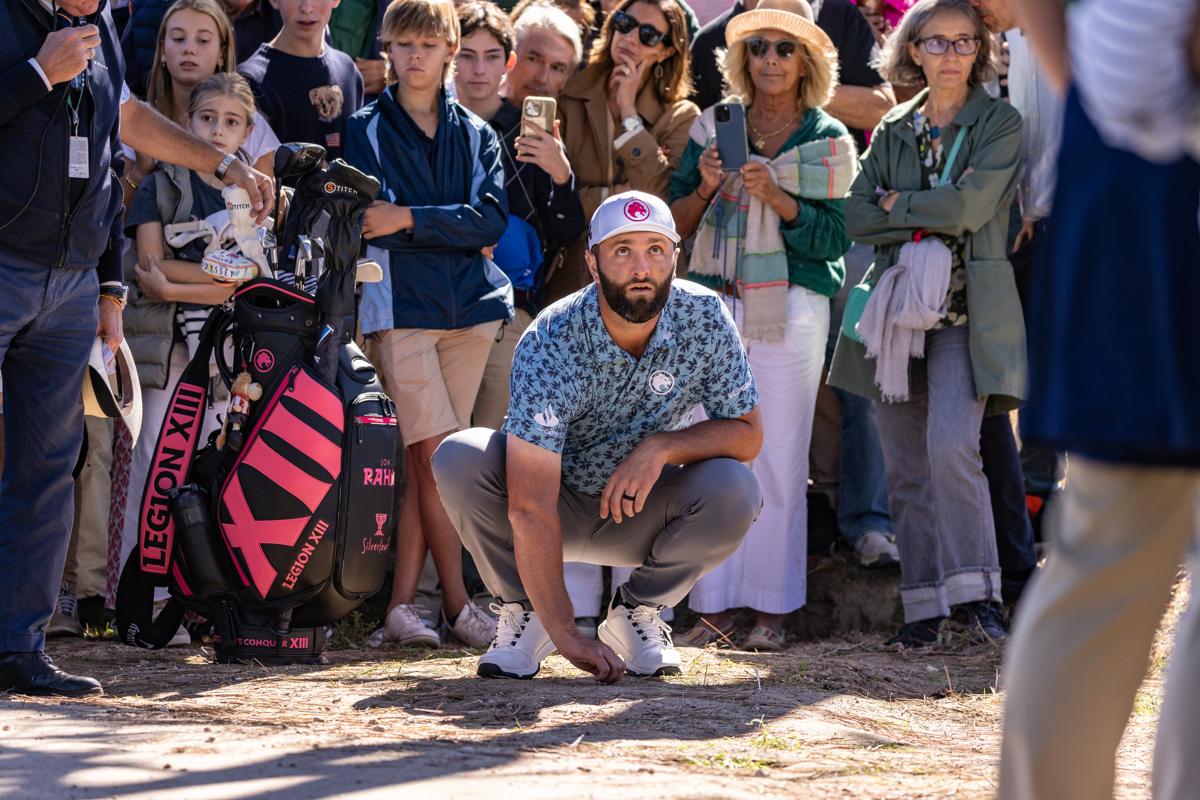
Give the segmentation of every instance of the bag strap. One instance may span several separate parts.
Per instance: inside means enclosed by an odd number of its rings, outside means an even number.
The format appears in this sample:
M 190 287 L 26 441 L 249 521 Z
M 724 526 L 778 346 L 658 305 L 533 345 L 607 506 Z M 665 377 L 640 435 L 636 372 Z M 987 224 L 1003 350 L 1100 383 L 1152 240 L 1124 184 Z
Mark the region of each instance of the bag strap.
M 960 125 L 954 142 L 945 163 L 942 174 L 940 178 L 939 185 L 946 185 L 949 181 L 950 174 L 966 134 L 966 126 Z
M 172 559 L 174 540 L 174 521 L 170 512 L 167 492 L 187 482 L 190 466 L 202 432 L 204 411 L 210 395 L 209 364 L 218 331 L 228 313 L 219 307 L 214 309 L 200 332 L 197 350 L 173 390 L 158 437 L 143 491 L 138 520 L 138 557 L 141 571 L 156 585 L 165 585 Z

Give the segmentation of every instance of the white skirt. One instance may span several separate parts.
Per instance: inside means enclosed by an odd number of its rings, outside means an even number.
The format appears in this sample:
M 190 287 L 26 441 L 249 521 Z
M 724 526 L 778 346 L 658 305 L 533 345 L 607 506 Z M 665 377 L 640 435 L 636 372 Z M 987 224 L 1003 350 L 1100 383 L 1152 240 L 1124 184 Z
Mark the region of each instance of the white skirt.
M 788 290 L 788 321 L 783 341 L 744 340 L 750 364 L 759 391 L 764 435 L 763 448 L 751 466 L 763 493 L 764 507 L 737 550 L 722 564 L 700 579 L 689 596 L 689 607 L 696 612 L 710 614 L 743 607 L 764 613 L 785 614 L 804 606 L 806 599 L 807 493 L 810 448 L 816 400 L 824 365 L 830 315 L 830 299 L 797 285 Z M 726 298 L 740 328 L 742 306 Z

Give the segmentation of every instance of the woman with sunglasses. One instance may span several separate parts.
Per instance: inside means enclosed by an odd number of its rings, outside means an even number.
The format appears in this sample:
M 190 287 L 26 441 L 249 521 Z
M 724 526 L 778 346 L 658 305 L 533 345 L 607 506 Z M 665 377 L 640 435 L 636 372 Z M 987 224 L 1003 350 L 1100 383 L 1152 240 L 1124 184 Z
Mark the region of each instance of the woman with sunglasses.
M 669 179 L 686 142 L 689 128 L 700 110 L 687 99 L 691 91 L 687 31 L 684 13 L 676 0 L 623 0 L 605 21 L 584 69 L 568 81 L 559 100 L 563 140 L 574 172 L 587 219 L 608 196 L 629 190 L 642 190 L 665 198 Z M 582 237 L 547 281 L 547 301 L 558 299 L 591 282 L 583 257 L 585 241 Z
M 720 105 L 705 110 L 695 123 L 670 187 L 673 214 L 681 235 L 696 234 L 688 276 L 723 294 L 741 334 L 760 390 L 765 445 L 752 467 L 763 491 L 764 508 L 735 553 L 693 587 L 688 604 L 704 618 L 677 641 L 701 647 L 734 634 L 734 610 L 745 607 L 756 611 L 756 622 L 740 645 L 747 650 L 780 650 L 785 615 L 806 604 L 808 454 L 828 335 L 830 299 L 844 282 L 843 254 L 850 248 L 843 217 L 844 199 L 857 168 L 853 141 L 844 125 L 823 110 L 837 85 L 838 62 L 835 46 L 814 21 L 810 5 L 802 0 L 762 0 L 755 9 L 733 17 L 726 30 L 727 51 L 717 51 L 728 98 L 745 106 L 748 162 L 738 170 L 725 168 L 715 143 L 715 126 L 728 110 Z
M 977 640 L 1005 639 L 994 521 L 980 453 L 980 428 L 983 416 L 1016 409 L 1026 389 L 1025 325 L 1006 248 L 1009 210 L 1016 188 L 1021 149 L 1022 118 L 1009 104 L 990 97 L 982 84 L 993 76 L 993 41 L 969 0 L 921 0 L 908 11 L 884 52 L 884 75 L 896 84 L 924 84 L 924 90 L 883 117 L 847 202 L 846 225 L 852 239 L 875 246 L 876 262 L 864 281 L 872 286 L 897 263 L 902 247 L 920 232 L 938 237 L 949 250 L 949 283 L 940 318 L 924 334 L 924 357 L 908 360 L 908 397 L 885 401 L 875 383 L 877 362 L 866 358 L 865 347 L 841 332 L 831 369 L 830 383 L 875 401 L 896 538 L 900 554 L 905 624 L 890 643 L 914 648 L 938 642 L 945 618 Z

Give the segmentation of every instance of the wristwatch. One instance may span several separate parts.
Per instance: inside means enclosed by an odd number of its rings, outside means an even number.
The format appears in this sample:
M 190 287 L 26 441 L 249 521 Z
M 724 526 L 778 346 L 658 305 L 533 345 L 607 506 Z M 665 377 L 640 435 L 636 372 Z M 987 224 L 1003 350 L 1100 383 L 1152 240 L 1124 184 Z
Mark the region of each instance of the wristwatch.
M 99 290 L 99 294 L 101 298 L 105 298 L 117 304 L 120 308 L 125 309 L 127 302 L 128 288 L 123 285 L 113 285 L 109 286 L 102 286 Z
M 644 127 L 641 119 L 638 115 L 632 115 L 623 118 L 621 123 L 623 128 L 626 133 L 632 133 Z
M 233 162 L 237 160 L 237 156 L 233 153 L 230 153 L 225 155 L 225 156 L 214 171 L 215 177 L 219 180 L 224 180 L 226 173 Z

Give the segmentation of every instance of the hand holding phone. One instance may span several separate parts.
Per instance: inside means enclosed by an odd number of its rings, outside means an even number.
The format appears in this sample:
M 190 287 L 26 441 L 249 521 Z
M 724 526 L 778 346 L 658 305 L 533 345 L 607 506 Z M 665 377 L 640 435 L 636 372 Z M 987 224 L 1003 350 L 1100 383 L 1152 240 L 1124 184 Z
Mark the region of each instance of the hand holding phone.
M 553 123 L 556 117 L 556 100 L 550 97 L 534 96 L 528 96 L 522 104 L 522 113 L 521 130 L 523 135 L 535 127 L 542 132 L 549 133 L 553 131 Z
M 548 97 L 529 96 L 522 104 L 521 136 L 516 140 L 516 161 L 535 164 L 550 175 L 555 184 L 562 185 L 570 179 L 571 167 L 566 157 L 558 132 L 558 123 L 556 119 L 556 100 Z
M 716 145 L 721 163 L 721 168 L 725 171 L 737 171 L 748 162 L 749 158 L 745 110 L 741 103 L 719 103 L 714 110 Z

